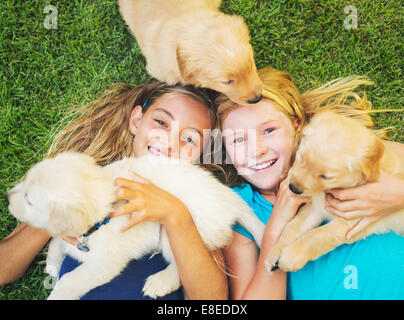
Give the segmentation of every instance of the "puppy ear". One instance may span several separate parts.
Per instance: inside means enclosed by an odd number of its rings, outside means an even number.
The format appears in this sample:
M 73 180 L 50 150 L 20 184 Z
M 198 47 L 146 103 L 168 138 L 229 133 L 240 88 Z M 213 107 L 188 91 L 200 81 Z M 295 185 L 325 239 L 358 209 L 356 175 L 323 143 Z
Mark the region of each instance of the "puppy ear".
M 373 143 L 367 151 L 367 154 L 363 158 L 360 164 L 359 164 L 363 174 L 365 182 L 370 182 L 375 181 L 378 179 L 380 171 L 380 162 L 384 152 L 384 144 L 382 140 L 378 138 L 375 138 Z
M 193 72 L 190 71 L 187 65 L 186 58 L 181 52 L 180 48 L 177 45 L 176 52 L 176 58 L 181 77 L 182 77 L 183 81 L 193 85 L 194 79 L 195 81 Z
M 96 163 L 95 159 L 92 157 L 83 153 L 72 151 L 66 151 L 68 152 L 63 152 L 59 154 L 54 158 L 56 159 L 60 159 L 68 161 L 80 161 L 80 162 L 92 165 L 95 165 Z
M 50 205 L 50 212 L 47 229 L 50 235 L 54 237 L 68 236 L 77 236 L 82 234 L 87 231 L 87 226 L 84 212 L 78 208 L 73 205 L 69 204 L 61 203 L 58 201 L 53 201 Z

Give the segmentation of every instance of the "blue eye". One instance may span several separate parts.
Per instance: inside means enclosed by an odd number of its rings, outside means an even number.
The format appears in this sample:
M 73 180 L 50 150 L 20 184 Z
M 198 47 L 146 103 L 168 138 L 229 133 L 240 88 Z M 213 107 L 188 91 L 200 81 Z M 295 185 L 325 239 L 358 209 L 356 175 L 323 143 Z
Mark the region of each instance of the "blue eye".
M 235 143 L 240 143 L 244 142 L 244 138 L 243 137 L 239 137 L 235 139 L 234 142 Z
M 168 127 L 168 126 L 164 121 L 157 119 L 155 119 L 155 123 L 156 122 L 160 125 L 164 127 Z
M 273 131 L 275 130 L 273 128 L 269 128 L 265 130 L 264 133 L 268 134 L 272 132 Z

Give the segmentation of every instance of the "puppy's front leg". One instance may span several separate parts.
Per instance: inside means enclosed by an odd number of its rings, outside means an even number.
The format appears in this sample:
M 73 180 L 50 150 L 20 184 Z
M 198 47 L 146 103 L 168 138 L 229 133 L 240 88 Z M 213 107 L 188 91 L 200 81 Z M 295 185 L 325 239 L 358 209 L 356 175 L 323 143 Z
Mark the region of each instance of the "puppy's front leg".
M 113 261 L 110 256 L 106 259 L 92 260 L 85 262 L 72 271 L 64 275 L 58 282 L 48 298 L 48 300 L 74 300 L 78 299 L 89 291 L 110 281 L 118 275 L 125 267 L 128 261 Z
M 347 220 L 339 218 L 335 218 L 329 223 L 309 231 L 293 243 L 283 249 L 278 264 L 280 268 L 285 271 L 296 271 L 300 269 L 309 261 L 313 260 L 343 244 L 348 242 L 345 238 L 346 232 L 358 222 L 358 219 L 352 220 Z
M 181 284 L 177 266 L 176 266 L 175 262 L 171 262 L 167 268 L 163 270 L 148 277 L 144 286 L 143 291 L 144 295 L 149 296 L 155 299 L 158 297 L 164 296 L 174 291 L 179 288 Z
M 63 261 L 65 248 L 65 243 L 63 239 L 59 238 L 55 238 L 53 239 L 52 239 L 49 245 L 46 261 L 46 265 L 45 270 L 50 276 L 57 278 L 59 273 L 60 268 Z
M 283 249 L 287 246 L 293 242 L 301 235 L 307 231 L 320 224 L 323 220 L 323 216 L 318 212 L 314 212 L 314 207 L 312 203 L 308 203 L 303 207 L 301 209 L 295 218 L 288 223 L 282 233 L 278 241 L 275 245 L 270 251 L 267 258 L 265 263 L 268 271 L 271 272 L 277 270 L 277 263 Z

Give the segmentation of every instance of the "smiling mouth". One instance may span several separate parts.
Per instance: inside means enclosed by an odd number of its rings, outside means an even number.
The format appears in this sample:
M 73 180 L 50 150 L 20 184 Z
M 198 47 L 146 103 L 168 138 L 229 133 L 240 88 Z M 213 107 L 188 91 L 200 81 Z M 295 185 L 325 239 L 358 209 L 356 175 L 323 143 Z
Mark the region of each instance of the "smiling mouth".
M 277 159 L 275 159 L 253 166 L 249 167 L 249 169 L 257 171 L 266 169 L 270 167 L 276 163 L 277 161 Z
M 155 148 L 151 146 L 148 146 L 148 152 L 153 155 L 155 156 L 162 157 L 169 157 L 159 149 Z

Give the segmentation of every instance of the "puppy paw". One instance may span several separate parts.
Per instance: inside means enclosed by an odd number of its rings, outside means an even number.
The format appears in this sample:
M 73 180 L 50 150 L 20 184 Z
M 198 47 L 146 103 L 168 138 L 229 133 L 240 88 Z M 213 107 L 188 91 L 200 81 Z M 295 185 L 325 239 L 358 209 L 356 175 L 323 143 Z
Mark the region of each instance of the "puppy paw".
M 275 245 L 270 251 L 265 261 L 265 265 L 268 272 L 271 273 L 279 269 L 278 263 L 280 255 L 281 255 L 282 248 L 283 247 L 279 245 Z
M 45 268 L 45 272 L 51 276 L 51 277 L 56 278 L 58 277 L 59 273 L 59 269 L 55 265 L 47 264 Z
M 148 277 L 142 291 L 145 296 L 148 296 L 154 299 L 164 296 L 172 292 L 180 287 L 180 281 L 178 276 L 171 276 L 164 270 Z
M 282 271 L 292 272 L 297 271 L 304 267 L 309 260 L 307 256 L 304 253 L 304 252 L 298 244 L 294 243 L 283 249 L 279 258 L 278 262 L 278 266 Z

